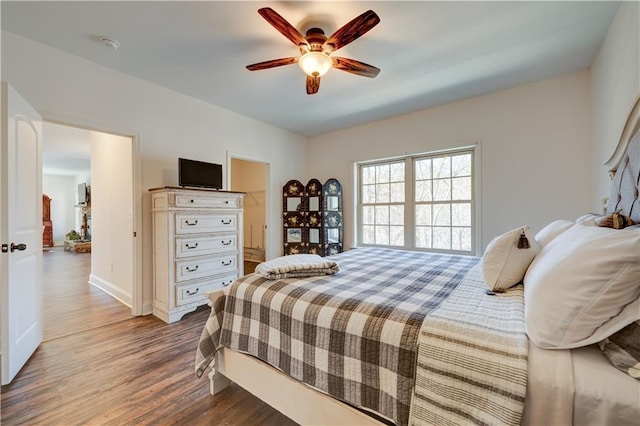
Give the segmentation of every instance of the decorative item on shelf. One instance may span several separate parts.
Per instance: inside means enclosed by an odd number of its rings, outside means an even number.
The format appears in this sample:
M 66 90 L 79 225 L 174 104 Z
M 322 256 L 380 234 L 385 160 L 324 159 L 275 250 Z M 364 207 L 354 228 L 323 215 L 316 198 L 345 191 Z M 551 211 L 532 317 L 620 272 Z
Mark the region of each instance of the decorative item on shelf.
M 81 222 L 80 231 L 79 235 L 82 240 L 90 241 L 91 239 L 90 227 L 91 217 L 91 187 L 85 183 L 80 183 L 78 186 L 78 203 L 74 206 L 81 209 Z
M 283 188 L 283 243 L 285 255 L 308 253 L 324 256 L 335 254 L 343 251 L 342 187 L 338 180 L 330 179 L 323 185 L 318 179 L 312 178 L 305 187 L 298 180 L 290 180 Z
M 80 235 L 83 240 L 89 240 L 91 239 L 91 235 L 89 229 L 90 207 L 84 206 L 82 208 L 82 223 L 80 229 Z

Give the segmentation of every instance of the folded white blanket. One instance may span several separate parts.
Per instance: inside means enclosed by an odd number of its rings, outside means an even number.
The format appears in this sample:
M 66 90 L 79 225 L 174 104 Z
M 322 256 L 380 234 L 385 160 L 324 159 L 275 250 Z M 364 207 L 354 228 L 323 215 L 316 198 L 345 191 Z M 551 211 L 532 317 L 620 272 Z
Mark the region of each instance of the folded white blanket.
M 299 277 L 306 277 L 326 275 L 332 275 L 339 271 L 339 266 L 335 261 L 331 261 L 314 254 L 298 254 L 280 257 L 259 264 L 255 269 L 255 273 L 272 280 L 279 279 Z

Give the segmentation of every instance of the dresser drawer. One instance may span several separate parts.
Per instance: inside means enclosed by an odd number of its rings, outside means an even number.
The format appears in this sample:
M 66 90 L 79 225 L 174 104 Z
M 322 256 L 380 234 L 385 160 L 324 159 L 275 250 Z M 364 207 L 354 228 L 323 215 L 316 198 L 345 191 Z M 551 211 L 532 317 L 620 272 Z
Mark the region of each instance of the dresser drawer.
M 195 194 L 177 194 L 175 198 L 175 207 L 202 208 L 238 208 L 239 207 L 238 197 L 220 197 L 202 196 Z
M 222 277 L 204 281 L 186 286 L 180 286 L 176 287 L 176 305 L 178 306 L 200 301 L 205 299 L 205 294 L 212 291 L 218 290 L 231 284 L 236 279 L 237 275 L 235 274 L 231 274 Z
M 205 233 L 213 232 L 236 231 L 237 229 L 237 214 L 226 214 L 222 213 L 218 214 L 202 214 L 178 213 L 175 215 L 176 225 L 176 234 L 182 234 Z
M 237 271 L 237 253 L 233 252 L 206 258 L 180 260 L 176 261 L 176 282 L 180 282 L 214 275 L 227 273 L 231 271 Z
M 233 251 L 237 250 L 237 234 L 231 234 L 233 235 L 211 236 L 188 236 L 176 238 L 175 242 L 176 246 L 176 258 L 182 258 L 186 257 L 208 255 L 228 251 Z

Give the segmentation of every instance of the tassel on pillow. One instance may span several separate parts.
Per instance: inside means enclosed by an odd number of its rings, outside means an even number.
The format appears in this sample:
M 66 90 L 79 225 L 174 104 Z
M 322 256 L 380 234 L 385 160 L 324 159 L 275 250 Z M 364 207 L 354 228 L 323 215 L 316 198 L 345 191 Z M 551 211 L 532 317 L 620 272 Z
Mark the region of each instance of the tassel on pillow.
M 520 234 L 517 246 L 518 249 L 526 249 L 530 248 L 530 245 L 528 240 L 525 234 L 525 230 L 523 227 L 520 232 Z

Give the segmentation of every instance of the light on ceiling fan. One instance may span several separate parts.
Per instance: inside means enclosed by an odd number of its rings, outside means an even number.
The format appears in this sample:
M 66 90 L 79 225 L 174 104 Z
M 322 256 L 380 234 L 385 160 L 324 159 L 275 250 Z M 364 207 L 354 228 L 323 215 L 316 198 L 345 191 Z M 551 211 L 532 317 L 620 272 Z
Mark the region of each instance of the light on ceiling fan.
M 303 71 L 308 75 L 314 77 L 320 77 L 324 75 L 332 66 L 332 60 L 327 54 L 319 52 L 308 52 L 299 58 L 298 64 Z

